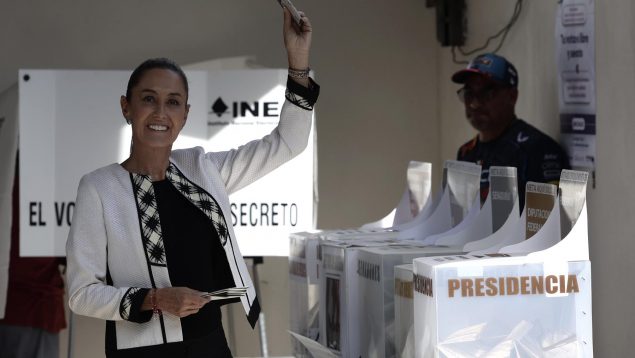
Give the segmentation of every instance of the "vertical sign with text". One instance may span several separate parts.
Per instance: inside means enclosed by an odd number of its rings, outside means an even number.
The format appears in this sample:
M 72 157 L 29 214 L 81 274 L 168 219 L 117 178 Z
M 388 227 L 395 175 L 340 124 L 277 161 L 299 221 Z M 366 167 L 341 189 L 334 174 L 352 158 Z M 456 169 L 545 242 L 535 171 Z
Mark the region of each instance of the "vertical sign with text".
M 568 153 L 571 166 L 575 169 L 588 171 L 592 173 L 594 184 L 596 162 L 596 117 L 594 19 L 594 0 L 561 0 L 558 8 L 556 20 L 556 52 L 558 68 L 559 100 L 559 107 L 561 130 L 561 138 L 564 146 Z

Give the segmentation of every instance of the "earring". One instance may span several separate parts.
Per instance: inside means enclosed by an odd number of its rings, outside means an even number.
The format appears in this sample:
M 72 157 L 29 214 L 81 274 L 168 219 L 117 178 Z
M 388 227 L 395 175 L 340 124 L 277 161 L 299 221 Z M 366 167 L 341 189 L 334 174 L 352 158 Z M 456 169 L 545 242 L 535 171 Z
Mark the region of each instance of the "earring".
M 129 118 L 126 118 L 126 122 L 129 126 L 131 123 L 131 122 Z

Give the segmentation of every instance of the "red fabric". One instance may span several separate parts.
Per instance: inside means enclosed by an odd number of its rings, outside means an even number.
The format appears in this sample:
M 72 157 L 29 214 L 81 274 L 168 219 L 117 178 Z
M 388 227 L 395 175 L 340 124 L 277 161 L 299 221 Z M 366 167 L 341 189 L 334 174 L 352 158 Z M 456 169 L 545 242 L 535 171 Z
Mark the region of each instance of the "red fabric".
M 53 257 L 23 258 L 19 257 L 19 189 L 18 170 L 17 163 L 12 196 L 12 207 L 13 213 L 11 233 L 11 247 L 9 269 L 9 278 L 5 316 L 0 322 L 4 324 L 41 328 L 53 333 L 57 333 L 66 327 L 64 307 L 64 283 L 58 266 L 65 263 L 65 258 Z

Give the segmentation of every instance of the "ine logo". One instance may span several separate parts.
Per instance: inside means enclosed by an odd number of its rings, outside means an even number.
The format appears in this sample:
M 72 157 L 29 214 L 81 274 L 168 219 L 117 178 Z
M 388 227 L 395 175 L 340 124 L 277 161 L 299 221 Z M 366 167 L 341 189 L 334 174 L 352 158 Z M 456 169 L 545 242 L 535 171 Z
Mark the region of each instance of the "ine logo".
M 243 101 L 238 101 L 232 102 L 231 108 L 223 101 L 221 97 L 218 97 L 211 107 L 209 114 L 215 113 L 219 118 L 226 114 L 231 114 L 233 118 L 244 117 L 248 115 L 256 117 L 275 117 L 279 116 L 279 102 L 263 102 L 255 101 L 251 102 Z
M 214 113 L 219 117 L 225 113 L 227 113 L 226 112 L 228 108 L 227 106 L 222 99 L 222 98 L 219 97 L 214 103 L 211 108 L 213 112 Z

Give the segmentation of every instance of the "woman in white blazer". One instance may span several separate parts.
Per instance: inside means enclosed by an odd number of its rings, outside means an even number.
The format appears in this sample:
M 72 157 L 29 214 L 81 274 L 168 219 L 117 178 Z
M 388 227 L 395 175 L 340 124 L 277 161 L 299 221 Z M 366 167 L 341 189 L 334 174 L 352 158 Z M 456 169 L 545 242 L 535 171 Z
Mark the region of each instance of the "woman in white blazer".
M 120 100 L 123 115 L 132 128 L 132 147 L 130 157 L 120 164 L 112 164 L 85 175 L 80 181 L 73 220 L 67 244 L 69 305 L 74 313 L 106 320 L 106 356 L 114 357 L 232 357 L 223 333 L 219 303 L 203 298 L 202 293 L 230 287 L 247 287 L 246 295 L 234 300 L 240 301 L 253 328 L 260 309 L 250 277 L 237 245 L 230 219 L 229 194 L 247 185 L 300 153 L 306 147 L 311 125 L 312 111 L 320 88 L 309 76 L 309 53 L 312 31 L 310 20 L 303 15 L 301 27 L 295 23 L 288 11 L 284 10 L 284 40 L 289 62 L 289 76 L 286 95 L 278 127 L 265 137 L 228 151 L 206 153 L 200 148 L 172 151 L 172 145 L 186 122 L 189 109 L 187 78 L 179 66 L 166 59 L 152 59 L 141 64 L 131 75 L 126 93 Z

